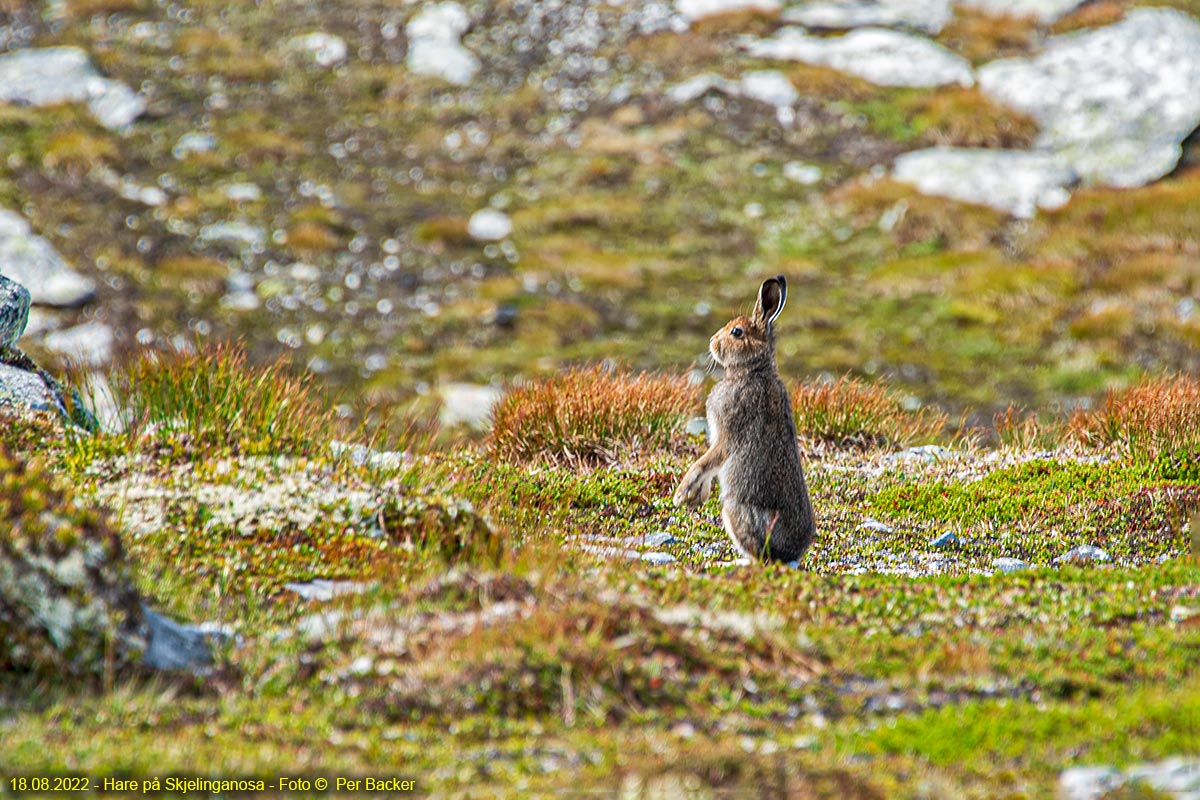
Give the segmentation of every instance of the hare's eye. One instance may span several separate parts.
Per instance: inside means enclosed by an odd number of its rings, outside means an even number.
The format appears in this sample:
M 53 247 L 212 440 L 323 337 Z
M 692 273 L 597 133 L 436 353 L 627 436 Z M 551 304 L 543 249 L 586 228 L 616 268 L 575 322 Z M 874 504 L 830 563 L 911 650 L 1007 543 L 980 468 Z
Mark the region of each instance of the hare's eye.
M 735 338 L 740 338 L 743 336 L 744 332 L 743 328 L 739 326 L 734 326 L 731 331 L 731 335 Z

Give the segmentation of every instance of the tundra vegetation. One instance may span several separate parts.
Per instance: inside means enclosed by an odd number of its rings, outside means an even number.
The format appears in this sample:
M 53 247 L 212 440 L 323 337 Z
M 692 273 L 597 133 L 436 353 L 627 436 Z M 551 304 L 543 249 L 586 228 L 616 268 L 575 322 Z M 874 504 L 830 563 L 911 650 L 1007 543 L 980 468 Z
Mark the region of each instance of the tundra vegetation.
M 406 29 L 417 4 L 230 0 L 0 0 L 3 48 L 80 46 L 103 74 L 139 90 L 146 112 L 126 129 L 104 128 L 82 104 L 0 105 L 0 208 L 17 212 L 97 289 L 82 307 L 38 308 L 20 347 L 73 387 L 109 386 L 118 412 L 103 432 L 86 433 L 45 414 L 0 407 L 0 762 L 9 772 L 108 775 L 397 774 L 440 796 L 548 796 L 589 788 L 632 797 L 1051 797 L 1068 766 L 1127 766 L 1200 751 L 1200 309 L 1200 169 L 1193 140 L 1173 173 L 1142 188 L 1073 187 L 1070 202 L 1029 219 L 926 195 L 886 176 L 894 157 L 928 145 L 1029 148 L 1039 126 L 975 87 L 887 88 L 823 67 L 750 58 L 736 43 L 782 26 L 777 13 L 736 12 L 642 35 L 619 4 L 501 2 L 472 4 L 463 43 L 486 67 L 465 87 L 408 70 Z M 711 384 L 698 355 L 762 276 L 784 273 L 792 290 L 777 357 L 790 386 L 819 533 L 801 565 L 738 565 L 719 523 L 719 491 L 696 513 L 671 506 L 670 491 L 704 444 L 693 421 Z M 1035 52 L 1049 35 L 1113 24 L 1141 2 L 1102 0 L 1049 23 L 958 8 L 935 40 L 974 65 Z M 218 623 L 233 633 L 201 675 L 149 671 L 137 662 L 145 634 L 144 606 L 184 621 Z M 707 71 L 731 81 L 756 70 L 778 70 L 799 94 L 790 128 L 770 105 L 727 95 L 673 103 L 668 89 Z M 482 430 L 438 423 L 444 383 L 500 386 L 506 391 Z M 115 335 L 108 364 L 76 363 L 51 347 L 46 333 L 101 322 Z M 349 50 L 329 63 L 292 42 L 317 30 L 342 38 Z M 512 230 L 492 242 L 471 229 L 483 208 L 504 212 Z M 586 55 L 570 49 L 585 6 L 593 12 Z M 1126 784 L 1111 797 L 1155 797 L 1152 788 Z M 1200 17 L 1197 0 L 1157 2 Z

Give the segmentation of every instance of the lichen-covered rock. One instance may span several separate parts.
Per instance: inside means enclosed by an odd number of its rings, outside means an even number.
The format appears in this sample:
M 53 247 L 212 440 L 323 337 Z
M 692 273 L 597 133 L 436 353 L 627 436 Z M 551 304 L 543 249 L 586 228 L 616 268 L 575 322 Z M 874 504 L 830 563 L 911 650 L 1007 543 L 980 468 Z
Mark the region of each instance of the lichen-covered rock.
M 970 65 L 966 60 L 927 38 L 905 32 L 879 28 L 863 28 L 839 37 L 821 37 L 812 35 L 797 26 L 780 29 L 772 38 L 747 38 L 741 45 L 754 58 L 789 60 L 829 67 L 858 76 L 873 83 L 886 86 L 931 87 L 955 84 L 972 87 L 974 79 Z
M 138 594 L 131 583 L 121 543 L 102 513 L 80 505 L 57 488 L 36 464 L 22 461 L 0 446 L 0 671 L 31 673 L 51 679 L 87 679 L 123 671 L 139 663 L 148 643 L 149 631 Z
M 28 290 L 20 284 L 0 275 L 0 350 L 14 346 L 24 331 L 27 325 L 31 299 Z
M 988 206 L 1020 218 L 1033 217 L 1039 209 L 1052 209 L 1064 205 L 1070 197 L 1068 188 L 1079 180 L 1077 176 L 1061 159 L 1051 153 L 975 148 L 932 147 L 902 155 L 896 159 L 893 174 L 896 180 L 913 185 L 922 193 Z
M 783 21 L 798 23 L 810 28 L 837 30 L 871 26 L 911 28 L 928 34 L 937 34 L 949 21 L 952 16 L 952 5 L 950 0 L 816 0 L 788 7 L 782 14 Z
M 65 413 L 61 400 L 40 374 L 14 365 L 0 362 L 0 407 L 17 406 L 39 411 L 49 411 Z
M 26 50 L 0 56 L 0 101 L 36 106 L 42 106 L 68 102 L 86 102 L 91 113 L 105 127 L 115 130 L 127 126 L 144 111 L 145 105 L 143 98 L 123 83 L 103 77 L 95 69 L 87 53 L 75 47 L 51 47 Z
M 1182 155 L 1182 143 L 1200 124 L 1200 21 L 1172 8 L 1132 9 L 1121 22 L 1099 29 L 1052 38 L 1042 53 L 1031 59 L 1003 59 L 979 68 L 980 87 L 997 100 L 1034 117 L 1043 126 L 1036 147 L 1059 156 L 1087 181 L 1118 187 L 1139 187 L 1172 171 Z

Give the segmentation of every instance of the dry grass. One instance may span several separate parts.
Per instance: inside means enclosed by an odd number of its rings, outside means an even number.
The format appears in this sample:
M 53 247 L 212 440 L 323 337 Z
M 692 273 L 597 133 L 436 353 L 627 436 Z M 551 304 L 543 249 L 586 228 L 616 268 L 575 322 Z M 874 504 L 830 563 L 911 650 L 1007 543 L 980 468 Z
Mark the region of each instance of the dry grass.
M 590 466 L 608 464 L 643 452 L 667 449 L 683 435 L 679 431 L 686 414 L 696 406 L 698 391 L 683 378 L 658 374 L 614 371 L 599 366 L 572 370 L 546 380 L 532 382 L 509 392 L 494 410 L 490 448 L 497 457 L 514 461 L 542 461 Z
M 993 421 L 1001 445 L 1008 448 L 1025 451 L 1037 449 L 1050 449 L 1058 445 L 1062 435 L 1062 425 L 1055 422 L 1046 422 L 1038 418 L 1036 414 L 1027 412 L 1011 404 L 1005 410 L 994 415 Z
M 957 6 L 954 18 L 943 29 L 938 37 L 940 43 L 963 56 L 976 65 L 996 58 L 1028 55 L 1035 46 L 1038 32 L 1037 20 L 1032 17 L 995 16 L 963 6 Z
M 1073 438 L 1088 444 L 1117 447 L 1133 458 L 1156 463 L 1164 470 L 1164 477 L 1200 479 L 1200 379 L 1187 375 L 1175 375 L 1148 380 L 1127 390 L 1109 392 L 1103 405 L 1099 409 L 1076 412 L 1068 422 L 1068 431 Z
M 949 89 L 931 93 L 920 93 L 904 103 L 905 110 L 912 115 L 914 124 L 923 131 L 923 137 L 933 144 L 966 147 L 1029 148 L 1037 133 L 1037 124 L 1032 118 L 992 101 L 978 87 Z
M 260 366 L 247 364 L 245 352 L 235 345 L 221 344 L 190 352 L 168 352 L 144 351 L 112 382 L 131 415 L 130 434 L 137 440 L 147 440 L 175 455 L 186 456 L 197 453 L 225 453 L 255 455 L 323 453 L 337 433 L 337 421 L 328 406 L 320 399 L 310 376 L 293 376 L 282 361 Z
M 1097 28 L 1113 24 L 1121 20 L 1124 16 L 1126 4 L 1112 0 L 1099 0 L 1094 2 L 1087 3 L 1073 12 L 1057 20 L 1051 27 L 1051 32 L 1056 35 L 1087 28 Z
M 797 384 L 792 390 L 792 402 L 798 432 L 801 438 L 842 447 L 857 447 L 866 448 L 878 446 L 900 447 L 930 442 L 940 437 L 948 420 L 944 413 L 927 408 L 909 410 L 905 408 L 900 397 L 884 387 L 866 383 L 856 378 L 845 376 L 835 381 L 821 381 Z

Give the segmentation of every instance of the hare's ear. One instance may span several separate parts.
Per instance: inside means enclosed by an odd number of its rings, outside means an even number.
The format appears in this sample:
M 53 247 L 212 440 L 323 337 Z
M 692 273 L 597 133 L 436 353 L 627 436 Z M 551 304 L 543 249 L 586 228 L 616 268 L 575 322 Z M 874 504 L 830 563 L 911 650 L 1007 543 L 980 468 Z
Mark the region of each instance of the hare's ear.
M 758 321 L 765 327 L 770 327 L 781 312 L 786 302 L 787 292 L 786 279 L 782 274 L 767 280 L 761 285 L 754 313 Z

